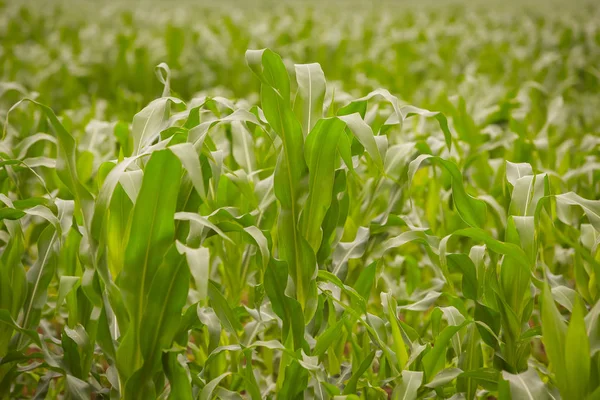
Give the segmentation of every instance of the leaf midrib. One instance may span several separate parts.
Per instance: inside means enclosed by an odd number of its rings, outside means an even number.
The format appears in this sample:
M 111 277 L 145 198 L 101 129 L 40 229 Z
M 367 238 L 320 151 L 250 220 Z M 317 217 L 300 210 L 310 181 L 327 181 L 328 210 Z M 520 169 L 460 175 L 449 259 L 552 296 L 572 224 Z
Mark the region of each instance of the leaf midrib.
M 302 299 L 304 298 L 303 291 L 304 291 L 302 282 L 301 265 L 299 257 L 299 252 L 297 236 L 296 205 L 295 207 L 295 185 L 293 185 L 293 181 L 291 173 L 290 162 L 289 149 L 287 145 L 286 135 L 286 131 L 283 126 L 283 121 L 280 102 L 279 98 L 284 99 L 272 86 L 271 89 L 275 91 L 277 100 L 276 103 L 279 116 L 279 123 L 282 134 L 282 142 L 287 160 L 287 173 L 290 190 L 293 235 L 294 243 L 294 256 L 296 263 L 296 284 L 298 288 L 298 293 L 302 294 Z M 269 73 L 271 80 L 275 81 L 270 69 L 267 69 L 267 73 Z
M 308 75 L 308 102 L 309 108 L 308 106 L 307 126 L 307 135 L 311 128 L 312 101 L 312 80 L 309 65 L 306 65 L 306 67 Z

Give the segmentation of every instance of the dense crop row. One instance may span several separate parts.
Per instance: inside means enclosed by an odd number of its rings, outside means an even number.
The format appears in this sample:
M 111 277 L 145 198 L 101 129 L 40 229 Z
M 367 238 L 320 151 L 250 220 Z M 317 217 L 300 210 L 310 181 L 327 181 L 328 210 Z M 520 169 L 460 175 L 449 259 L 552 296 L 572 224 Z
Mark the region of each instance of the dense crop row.
M 462 7 L 444 13 L 427 8 L 383 13 L 375 7 L 360 14 L 280 8 L 229 12 L 194 6 L 164 10 L 159 6 L 134 13 L 109 5 L 90 22 L 83 6 L 81 15 L 5 5 L 0 20 L 0 115 L 3 124 L 0 163 L 0 398 L 253 399 L 267 398 L 406 399 L 429 398 L 600 399 L 600 191 L 599 152 L 600 27 L 594 9 L 491 14 Z M 204 24 L 192 23 L 202 10 Z

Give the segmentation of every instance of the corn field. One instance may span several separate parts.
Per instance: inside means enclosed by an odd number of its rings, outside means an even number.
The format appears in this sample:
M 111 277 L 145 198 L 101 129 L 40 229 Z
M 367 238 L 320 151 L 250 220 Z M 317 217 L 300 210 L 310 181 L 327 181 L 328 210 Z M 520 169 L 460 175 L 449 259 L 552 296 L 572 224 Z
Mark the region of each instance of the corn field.
M 555 400 L 600 399 L 600 8 L 591 1 L 560 3 L 396 2 L 273 2 L 204 4 L 189 2 L 38 2 L 0 1 L 0 399 L 291 399 L 471 399 Z

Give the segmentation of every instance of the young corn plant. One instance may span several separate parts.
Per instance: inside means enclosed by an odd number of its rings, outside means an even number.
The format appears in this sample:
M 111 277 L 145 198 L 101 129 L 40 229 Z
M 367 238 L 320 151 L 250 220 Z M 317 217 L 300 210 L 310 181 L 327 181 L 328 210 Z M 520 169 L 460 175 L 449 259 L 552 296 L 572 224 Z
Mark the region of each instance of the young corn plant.
M 593 399 L 600 396 L 599 256 L 600 200 L 585 198 L 570 189 L 596 198 L 598 186 L 592 170 L 566 172 L 547 148 L 558 138 L 556 106 L 550 105 L 546 114 L 524 118 L 516 103 L 478 124 L 467 112 L 464 100 L 446 104 L 444 113 L 409 106 L 383 88 L 356 99 L 328 88 L 320 64 L 297 64 L 289 69 L 277 53 L 267 49 L 246 51 L 246 62 L 261 87 L 257 102 L 214 96 L 195 97 L 187 103 L 171 95 L 171 72 L 165 63 L 156 68 L 165 91 L 127 122 L 101 125 L 96 130 L 106 143 L 92 150 L 71 132 L 72 119 L 29 97 L 7 109 L 0 155 L 1 244 L 0 269 L 0 398 L 213 399 L 291 399 L 564 398 Z M 501 117 L 513 127 L 516 139 L 484 131 Z M 522 154 L 525 147 L 539 155 L 524 163 Z M 173 48 L 168 55 L 176 66 L 179 53 Z M 520 106 L 541 102 L 535 95 Z

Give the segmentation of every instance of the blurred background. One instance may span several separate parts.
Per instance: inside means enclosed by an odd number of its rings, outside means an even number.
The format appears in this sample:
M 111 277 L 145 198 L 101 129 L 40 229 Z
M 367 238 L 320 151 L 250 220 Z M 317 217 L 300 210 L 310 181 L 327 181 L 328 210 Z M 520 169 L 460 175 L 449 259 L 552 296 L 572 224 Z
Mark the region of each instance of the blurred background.
M 533 124 L 543 124 L 552 100 L 560 96 L 563 102 L 560 111 L 565 127 L 576 132 L 596 130 L 600 119 L 598 90 L 600 86 L 600 9 L 593 1 L 560 2 L 440 1 L 332 1 L 224 1 L 214 2 L 102 1 L 4 1 L 0 5 L 0 109 L 2 113 L 25 93 L 37 92 L 40 100 L 60 113 L 70 110 L 73 121 L 83 125 L 92 118 L 131 121 L 133 114 L 162 93 L 162 84 L 156 76 L 155 65 L 166 62 L 171 70 L 172 95 L 188 100 L 201 94 L 217 93 L 222 96 L 256 100 L 259 84 L 245 63 L 245 50 L 268 47 L 281 54 L 293 74 L 293 63 L 319 62 L 328 80 L 330 96 L 335 87 L 338 96 L 361 96 L 376 88 L 384 87 L 404 101 L 422 107 L 446 112 L 470 115 L 476 124 L 502 121 L 523 97 L 540 104 L 533 110 L 521 107 L 521 112 L 543 114 L 545 118 L 530 117 Z

